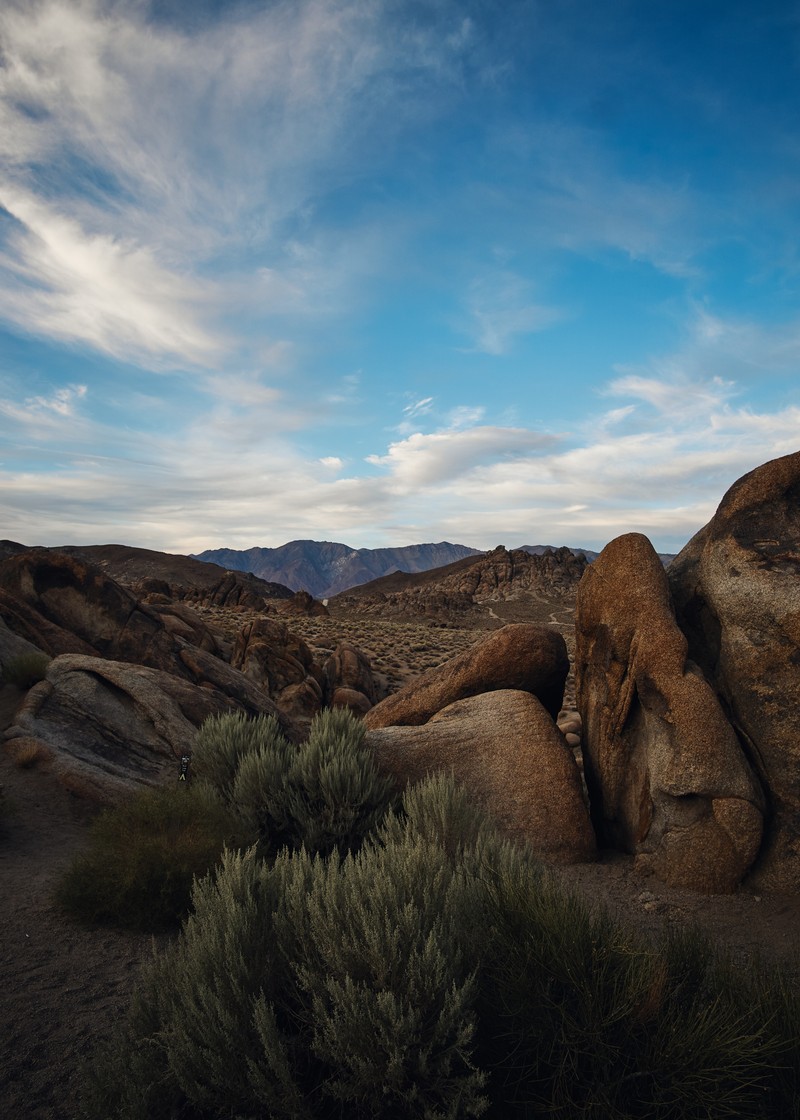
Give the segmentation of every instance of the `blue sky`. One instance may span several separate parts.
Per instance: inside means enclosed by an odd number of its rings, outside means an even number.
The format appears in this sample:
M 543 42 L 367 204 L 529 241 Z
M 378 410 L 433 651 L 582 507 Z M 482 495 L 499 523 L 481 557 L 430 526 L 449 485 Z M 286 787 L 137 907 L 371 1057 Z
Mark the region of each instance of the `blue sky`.
M 447 539 L 481 548 L 551 542 L 598 548 L 623 531 L 644 531 L 661 550 L 675 551 L 710 518 L 727 486 L 756 465 L 800 446 L 800 3 L 604 0 L 291 0 L 283 3 L 78 0 L 6 0 L 0 11 L 0 536 L 35 544 L 119 542 L 172 551 L 279 544 L 304 536 L 374 547 Z

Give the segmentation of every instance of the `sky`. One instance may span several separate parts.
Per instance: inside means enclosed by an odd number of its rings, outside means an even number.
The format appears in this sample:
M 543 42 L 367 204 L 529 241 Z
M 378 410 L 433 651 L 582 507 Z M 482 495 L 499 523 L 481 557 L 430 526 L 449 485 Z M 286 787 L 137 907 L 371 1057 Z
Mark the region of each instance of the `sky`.
M 598 549 L 622 532 L 643 531 L 660 551 L 676 551 L 709 520 L 729 485 L 760 463 L 800 448 L 800 2 L 784 0 L 262 0 L 4 0 L 0 10 L 0 536 L 32 545 L 121 543 L 174 552 L 270 546 L 305 537 L 373 548 L 446 540 L 482 548 L 551 543 Z

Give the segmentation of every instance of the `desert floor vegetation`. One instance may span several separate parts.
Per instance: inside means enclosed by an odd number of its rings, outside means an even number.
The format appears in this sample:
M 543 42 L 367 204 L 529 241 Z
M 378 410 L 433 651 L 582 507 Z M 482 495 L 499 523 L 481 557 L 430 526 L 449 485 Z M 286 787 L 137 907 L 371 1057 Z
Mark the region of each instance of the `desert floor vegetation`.
M 193 878 L 206 872 L 217 862 L 225 846 L 247 842 L 239 823 L 210 788 L 201 784 L 176 784 L 144 790 L 125 803 L 102 811 L 90 826 L 87 846 L 72 859 L 55 892 L 57 901 L 72 916 L 88 924 L 105 924 L 136 931 L 157 932 L 176 926 L 189 911 Z
M 797 1117 L 800 1113 L 800 996 L 782 971 L 760 967 L 744 972 L 696 933 L 673 934 L 657 945 L 640 941 L 623 926 L 566 891 L 523 848 L 504 840 L 465 792 L 442 774 L 406 790 L 400 802 L 365 806 L 357 836 L 316 847 L 302 843 L 231 850 L 193 887 L 192 908 L 179 935 L 145 965 L 127 1016 L 86 1065 L 82 1101 L 87 1120 L 111 1116 L 141 1120 L 228 1120 L 233 1117 L 315 1120 L 328 1117 L 447 1120 L 471 1117 L 584 1117 L 602 1120 Z M 245 747 L 246 729 L 229 724 L 226 744 L 216 728 L 208 769 L 219 792 L 233 804 L 246 760 L 281 754 L 274 728 L 262 726 Z M 352 717 L 336 716 L 339 722 L 322 729 L 334 759 L 359 740 Z M 359 796 L 350 794 L 347 821 Z

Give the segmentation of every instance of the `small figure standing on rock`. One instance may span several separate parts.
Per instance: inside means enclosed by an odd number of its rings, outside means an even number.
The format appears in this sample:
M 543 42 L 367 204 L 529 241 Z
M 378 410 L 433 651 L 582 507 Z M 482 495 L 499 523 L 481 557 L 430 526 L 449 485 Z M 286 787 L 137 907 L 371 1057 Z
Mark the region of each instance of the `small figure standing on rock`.
M 191 755 L 187 753 L 182 753 L 180 760 L 180 769 L 178 781 L 181 782 L 187 782 L 188 771 L 191 759 Z

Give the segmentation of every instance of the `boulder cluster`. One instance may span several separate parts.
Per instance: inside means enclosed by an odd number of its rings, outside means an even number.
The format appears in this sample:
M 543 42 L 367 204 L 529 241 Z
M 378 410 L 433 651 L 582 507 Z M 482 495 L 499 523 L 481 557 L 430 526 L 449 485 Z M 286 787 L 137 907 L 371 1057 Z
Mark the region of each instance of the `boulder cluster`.
M 153 601 L 145 602 L 90 561 L 61 552 L 39 549 L 14 553 L 0 563 L 0 665 L 36 652 L 51 657 L 44 678 L 26 693 L 5 735 L 7 750 L 19 757 L 34 755 L 74 792 L 104 802 L 113 802 L 145 784 L 157 783 L 178 772 L 181 756 L 190 754 L 198 726 L 209 716 L 230 712 L 274 714 L 290 739 L 299 740 L 312 717 L 325 705 L 343 705 L 363 713 L 377 697 L 367 658 L 350 643 L 343 643 L 318 663 L 309 647 L 282 623 L 262 615 L 244 625 L 234 644 L 182 602 L 170 602 L 165 594 L 151 592 Z
M 498 548 L 476 567 L 459 566 L 446 593 L 459 603 L 516 579 L 578 586 L 575 614 L 575 709 L 562 708 L 570 665 L 565 639 L 552 627 L 520 623 L 495 630 L 464 653 L 381 700 L 366 654 L 347 641 L 328 651 L 313 650 L 290 629 L 292 616 L 325 613 L 309 595 L 295 595 L 282 618 L 252 611 L 233 642 L 152 582 L 140 588 L 147 601 L 82 557 L 46 550 L 8 551 L 0 563 L 0 664 L 40 651 L 52 658 L 43 679 L 27 691 L 5 736 L 11 753 L 34 752 L 71 790 L 111 803 L 133 789 L 174 776 L 203 719 L 222 712 L 273 713 L 294 741 L 321 707 L 341 705 L 363 716 L 376 761 L 401 786 L 439 769 L 452 772 L 510 835 L 555 862 L 590 861 L 602 847 L 629 852 L 638 867 L 675 886 L 709 892 L 729 892 L 744 880 L 760 889 L 796 892 L 800 887 L 800 463 L 799 453 L 772 461 L 743 477 L 728 491 L 711 521 L 666 568 L 646 537 L 632 532 L 612 541 L 591 564 L 561 549 L 541 561 Z M 222 598 L 243 594 L 232 584 Z
M 443 669 L 433 671 L 371 709 L 365 718 L 378 759 L 404 782 L 432 769 L 450 768 L 514 835 L 524 836 L 547 858 L 568 861 L 588 859 L 598 846 L 633 853 L 636 866 L 672 885 L 705 892 L 729 892 L 745 879 L 757 889 L 796 892 L 800 884 L 800 452 L 768 463 L 740 479 L 726 494 L 715 516 L 666 568 L 646 537 L 633 532 L 613 540 L 584 572 L 578 587 L 575 620 L 576 712 L 563 712 L 555 724 L 567 671 L 556 650 L 558 635 L 541 627 L 506 627 Z M 584 780 L 582 786 L 572 751 L 579 750 Z

